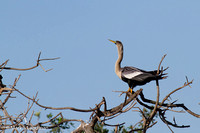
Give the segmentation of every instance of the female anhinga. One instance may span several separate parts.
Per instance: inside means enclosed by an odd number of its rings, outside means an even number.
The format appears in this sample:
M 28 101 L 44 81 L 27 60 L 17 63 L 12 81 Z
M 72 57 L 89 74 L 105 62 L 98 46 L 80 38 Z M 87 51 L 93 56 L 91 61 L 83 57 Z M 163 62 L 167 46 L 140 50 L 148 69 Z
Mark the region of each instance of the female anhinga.
M 125 82 L 127 82 L 129 86 L 128 92 L 131 92 L 132 94 L 132 90 L 135 86 L 139 85 L 143 85 L 153 80 L 157 80 L 165 78 L 166 77 L 161 77 L 165 74 L 161 74 L 157 75 L 157 70 L 151 71 L 147 71 L 143 70 L 133 67 L 126 66 L 126 67 L 121 68 L 121 62 L 123 58 L 123 44 L 119 41 L 108 40 L 116 44 L 118 51 L 118 58 L 115 64 L 115 72 L 118 77 Z

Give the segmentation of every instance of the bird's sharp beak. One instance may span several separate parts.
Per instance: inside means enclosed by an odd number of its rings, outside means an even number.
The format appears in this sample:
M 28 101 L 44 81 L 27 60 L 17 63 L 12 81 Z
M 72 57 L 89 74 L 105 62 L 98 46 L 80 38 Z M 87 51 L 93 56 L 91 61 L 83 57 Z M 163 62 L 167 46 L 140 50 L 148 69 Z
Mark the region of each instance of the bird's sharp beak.
M 117 42 L 109 39 L 108 40 L 114 43 L 115 43 Z

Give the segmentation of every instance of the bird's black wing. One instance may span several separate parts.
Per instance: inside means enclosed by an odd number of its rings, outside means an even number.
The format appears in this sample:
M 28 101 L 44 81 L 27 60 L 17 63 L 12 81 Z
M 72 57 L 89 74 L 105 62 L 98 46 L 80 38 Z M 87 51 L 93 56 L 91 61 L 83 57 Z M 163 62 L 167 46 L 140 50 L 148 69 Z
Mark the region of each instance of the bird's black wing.
M 154 76 L 153 74 L 143 70 L 133 67 L 124 67 L 122 70 L 121 77 L 122 75 L 122 79 L 135 80 L 133 81 L 140 82 L 150 82 L 147 80 L 154 78 L 155 78 L 155 74 Z

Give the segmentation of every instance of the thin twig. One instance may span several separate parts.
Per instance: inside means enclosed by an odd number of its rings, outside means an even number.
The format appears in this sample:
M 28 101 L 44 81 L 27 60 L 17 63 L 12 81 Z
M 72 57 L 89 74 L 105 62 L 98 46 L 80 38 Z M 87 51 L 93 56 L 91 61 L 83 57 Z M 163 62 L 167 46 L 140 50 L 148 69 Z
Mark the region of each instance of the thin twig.
M 39 66 L 40 65 L 45 72 L 50 70 L 52 69 L 45 70 L 40 63 L 40 61 L 53 60 L 59 59 L 61 57 L 54 58 L 40 59 L 41 53 L 41 51 L 38 56 L 38 57 L 36 65 L 28 68 L 20 68 L 6 67 L 0 67 L 0 69 L 13 70 L 24 71 L 31 70 Z

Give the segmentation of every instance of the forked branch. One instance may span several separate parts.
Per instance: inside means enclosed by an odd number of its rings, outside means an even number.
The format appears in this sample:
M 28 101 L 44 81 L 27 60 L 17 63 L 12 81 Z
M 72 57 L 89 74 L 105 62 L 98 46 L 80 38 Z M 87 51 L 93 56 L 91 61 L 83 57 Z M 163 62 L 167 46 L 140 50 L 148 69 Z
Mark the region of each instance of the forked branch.
M 38 58 L 35 66 L 34 66 L 27 68 L 20 68 L 8 67 L 4 66 L 7 64 L 8 60 L 1 65 L 0 67 L 1 71 L 3 69 L 9 70 L 13 70 L 24 71 L 31 70 L 39 66 L 40 65 L 42 69 L 46 72 L 52 70 L 52 69 L 45 70 L 42 66 L 40 62 L 42 61 L 51 60 L 55 60 L 60 58 L 61 57 L 54 58 L 40 59 L 41 53 L 41 51 L 38 56 Z

